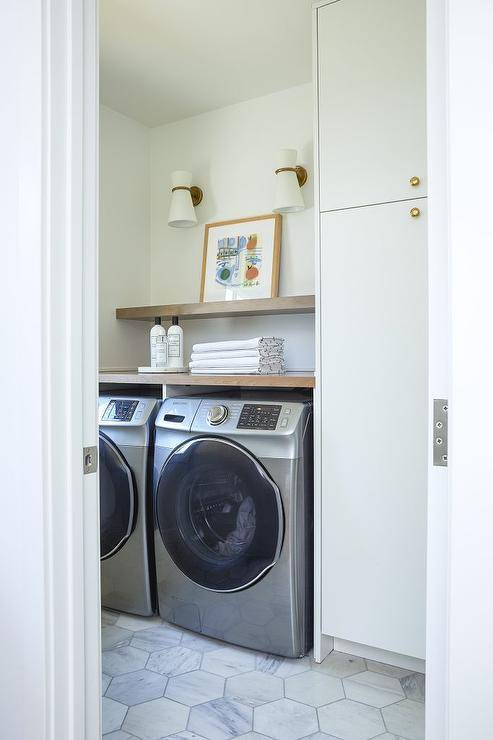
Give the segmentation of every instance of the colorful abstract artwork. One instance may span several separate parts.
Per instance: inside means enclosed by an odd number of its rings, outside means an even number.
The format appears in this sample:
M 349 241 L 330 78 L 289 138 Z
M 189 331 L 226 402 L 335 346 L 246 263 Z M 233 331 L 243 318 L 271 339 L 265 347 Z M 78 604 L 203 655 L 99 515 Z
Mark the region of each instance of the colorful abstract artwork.
M 202 301 L 238 299 L 261 297 L 272 297 L 277 294 L 279 262 L 281 216 L 275 214 L 264 216 L 230 222 L 223 222 L 206 225 L 201 296 Z
M 216 256 L 216 281 L 221 285 L 248 288 L 259 286 L 261 280 L 262 260 L 262 245 L 258 233 L 238 236 L 224 237 L 218 240 Z

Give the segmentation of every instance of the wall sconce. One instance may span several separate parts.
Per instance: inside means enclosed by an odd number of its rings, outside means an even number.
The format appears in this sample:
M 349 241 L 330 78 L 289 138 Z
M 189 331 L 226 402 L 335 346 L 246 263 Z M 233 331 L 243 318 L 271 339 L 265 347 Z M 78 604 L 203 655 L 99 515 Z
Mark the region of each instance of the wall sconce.
M 275 171 L 276 175 L 276 184 L 275 205 L 272 212 L 288 214 L 300 211 L 305 208 L 303 197 L 301 191 L 301 187 L 307 182 L 307 172 L 304 167 L 296 165 L 297 151 L 292 149 L 281 149 L 278 158 L 278 167 Z
M 172 187 L 171 199 L 168 220 L 168 225 L 171 227 L 183 228 L 196 226 L 197 220 L 194 208 L 203 200 L 203 190 L 197 186 L 191 185 L 192 173 L 187 171 L 174 171 L 171 176 Z

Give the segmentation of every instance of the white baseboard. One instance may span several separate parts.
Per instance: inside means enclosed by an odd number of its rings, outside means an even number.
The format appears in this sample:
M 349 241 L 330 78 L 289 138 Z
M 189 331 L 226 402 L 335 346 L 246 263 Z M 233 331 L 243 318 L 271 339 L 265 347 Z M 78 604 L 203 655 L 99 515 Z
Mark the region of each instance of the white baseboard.
M 415 672 L 424 673 L 426 664 L 424 660 L 410 656 L 406 656 L 374 647 L 352 642 L 338 638 L 334 638 L 334 650 L 360 657 L 394 666 Z

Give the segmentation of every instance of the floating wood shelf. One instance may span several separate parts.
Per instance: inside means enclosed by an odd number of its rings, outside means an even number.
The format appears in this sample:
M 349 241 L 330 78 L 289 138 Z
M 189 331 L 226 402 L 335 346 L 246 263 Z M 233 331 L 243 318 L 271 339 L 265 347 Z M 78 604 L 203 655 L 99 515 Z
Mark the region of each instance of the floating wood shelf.
M 99 378 L 100 383 L 160 385 L 197 386 L 212 386 L 282 388 L 315 388 L 314 372 L 296 373 L 288 373 L 281 375 L 194 375 L 187 373 L 139 373 L 135 371 L 100 371 Z
M 159 305 L 121 308 L 116 308 L 116 318 L 120 319 L 149 321 L 157 317 L 169 319 L 174 316 L 184 319 L 203 319 L 210 318 L 256 316 L 283 314 L 300 314 L 315 313 L 315 297 L 310 295 L 270 298 L 238 300 L 198 303 Z

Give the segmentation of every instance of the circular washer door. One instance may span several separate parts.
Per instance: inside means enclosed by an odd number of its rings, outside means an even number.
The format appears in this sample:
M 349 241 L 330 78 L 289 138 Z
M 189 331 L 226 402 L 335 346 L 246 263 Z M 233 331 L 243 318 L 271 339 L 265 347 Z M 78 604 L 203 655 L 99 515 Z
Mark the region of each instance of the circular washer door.
M 123 546 L 130 536 L 134 528 L 136 509 L 136 497 L 132 472 L 123 455 L 107 436 L 100 432 L 99 437 L 100 496 L 100 558 L 104 560 L 116 554 Z
M 178 446 L 169 456 L 163 466 L 156 490 L 155 507 L 156 520 L 164 545 L 177 567 L 195 583 L 209 590 L 226 592 L 243 589 L 258 581 L 278 560 L 282 543 L 284 522 L 281 498 L 278 487 L 258 461 L 244 448 L 229 440 L 217 437 L 197 437 Z

